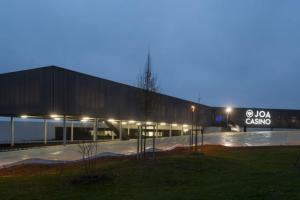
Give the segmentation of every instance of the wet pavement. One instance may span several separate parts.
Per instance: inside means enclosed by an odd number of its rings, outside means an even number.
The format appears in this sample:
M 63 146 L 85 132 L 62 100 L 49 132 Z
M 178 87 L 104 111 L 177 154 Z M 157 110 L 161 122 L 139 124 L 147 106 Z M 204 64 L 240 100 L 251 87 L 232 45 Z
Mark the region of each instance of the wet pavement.
M 300 131 L 278 131 L 274 132 L 268 131 L 262 132 L 251 132 L 243 133 L 245 132 L 238 133 L 228 132 L 204 134 L 204 144 L 222 145 L 234 147 L 241 146 L 257 146 L 300 145 Z M 0 167 L 4 167 L 18 164 L 29 163 L 52 163 L 81 160 L 82 155 L 78 144 L 71 144 L 65 146 L 61 145 L 53 146 L 39 147 L 22 150 L 14 151 L 0 152 Z M 119 141 L 115 141 L 99 142 L 97 148 L 97 156 L 108 156 L 131 155 L 136 153 L 137 147 L 137 140 Z M 176 137 L 158 138 L 156 140 L 156 149 L 164 151 L 172 149 L 176 147 L 185 146 L 189 146 L 190 136 L 174 136 Z M 147 145 L 149 152 L 152 147 L 152 139 L 147 139 Z M 199 134 L 198 140 L 199 144 L 201 141 L 201 137 Z

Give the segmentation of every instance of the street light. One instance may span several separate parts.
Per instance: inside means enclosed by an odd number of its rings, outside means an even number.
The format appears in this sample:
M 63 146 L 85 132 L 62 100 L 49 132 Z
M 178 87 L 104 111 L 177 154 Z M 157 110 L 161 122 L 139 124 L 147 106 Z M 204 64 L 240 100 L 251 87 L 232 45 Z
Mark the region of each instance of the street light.
M 226 110 L 225 109 L 227 116 L 226 114 L 227 122 L 227 129 L 229 126 L 229 115 L 231 114 L 232 110 L 232 108 L 231 107 L 227 107 Z
M 191 107 L 191 111 L 194 112 L 195 112 L 195 106 L 193 104 Z
M 227 115 L 228 114 L 232 112 L 232 108 L 231 107 L 227 107 L 226 110 Z

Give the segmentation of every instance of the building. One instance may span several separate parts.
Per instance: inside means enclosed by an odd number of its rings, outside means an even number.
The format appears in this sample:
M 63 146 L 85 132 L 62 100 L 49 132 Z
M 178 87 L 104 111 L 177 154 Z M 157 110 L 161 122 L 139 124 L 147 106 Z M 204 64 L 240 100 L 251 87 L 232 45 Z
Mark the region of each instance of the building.
M 57 138 L 63 140 L 65 144 L 68 140 L 74 140 L 74 123 L 79 122 L 93 122 L 93 128 L 89 129 L 90 135 L 94 140 L 100 137 L 99 130 L 102 130 L 102 136 L 117 137 L 120 139 L 126 139 L 134 135 L 133 130 L 138 130 L 138 126 L 144 123 L 157 126 L 161 136 L 181 135 L 186 133 L 191 132 L 192 126 L 199 127 L 192 129 L 196 130 L 200 127 L 221 127 L 226 128 L 235 126 L 244 127 L 245 131 L 247 127 L 256 128 L 291 128 L 295 129 L 300 127 L 300 110 L 294 110 L 260 109 L 254 108 L 236 108 L 229 110 L 222 107 L 212 107 L 158 93 L 153 94 L 157 102 L 156 107 L 147 118 L 143 112 L 144 90 L 131 86 L 96 77 L 80 73 L 54 66 L 45 67 L 15 72 L 0 74 L 0 116 L 10 118 L 10 127 L 11 145 L 14 145 L 15 139 L 15 130 L 14 123 L 16 119 L 21 118 L 39 119 L 44 121 L 44 134 L 45 144 L 47 141 L 47 122 L 53 120 L 62 121 L 62 126 L 60 130 L 57 130 Z

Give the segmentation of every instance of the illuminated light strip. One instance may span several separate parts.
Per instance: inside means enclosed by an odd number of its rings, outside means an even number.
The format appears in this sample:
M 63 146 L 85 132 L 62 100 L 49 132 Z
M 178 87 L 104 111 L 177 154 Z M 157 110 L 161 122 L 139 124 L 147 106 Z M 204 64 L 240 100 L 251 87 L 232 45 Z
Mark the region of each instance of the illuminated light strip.
M 93 118 L 87 117 L 83 117 L 81 121 L 82 122 L 87 122 Z
M 61 118 L 63 116 L 55 114 L 51 114 L 50 117 L 54 119 L 57 118 Z
M 108 119 L 107 121 L 114 124 L 117 123 L 117 120 L 116 120 L 112 118 Z

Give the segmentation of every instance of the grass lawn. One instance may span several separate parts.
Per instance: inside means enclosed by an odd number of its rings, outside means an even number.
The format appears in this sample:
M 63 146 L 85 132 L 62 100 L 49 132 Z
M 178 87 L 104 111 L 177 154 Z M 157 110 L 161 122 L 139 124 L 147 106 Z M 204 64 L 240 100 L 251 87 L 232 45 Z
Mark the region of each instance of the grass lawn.
M 204 156 L 188 154 L 186 149 L 180 149 L 160 155 L 156 161 L 149 160 L 137 162 L 131 158 L 113 159 L 106 159 L 97 161 L 96 172 L 112 175 L 113 179 L 105 182 L 85 184 L 75 184 L 70 181 L 83 172 L 77 165 L 50 166 L 30 165 L 0 170 L 0 200 L 20 199 L 25 200 L 44 199 L 66 199 L 70 200 L 85 199 L 116 199 L 120 200 L 126 199 L 130 200 L 137 199 L 142 200 L 146 199 L 157 200 L 162 199 L 166 200 L 173 199 L 262 199 L 300 199 L 300 168 L 292 166 L 300 151 L 300 147 L 266 147 L 244 148 L 229 148 L 214 146 L 206 146 Z

